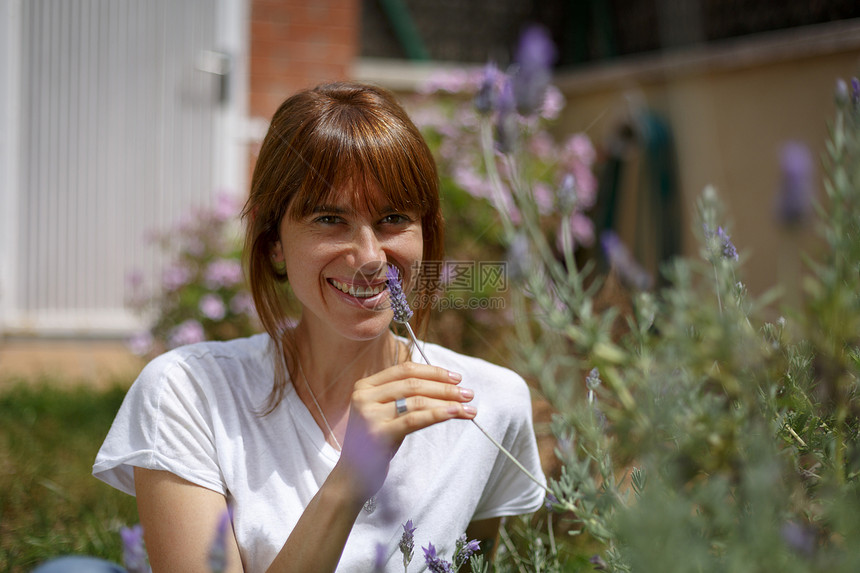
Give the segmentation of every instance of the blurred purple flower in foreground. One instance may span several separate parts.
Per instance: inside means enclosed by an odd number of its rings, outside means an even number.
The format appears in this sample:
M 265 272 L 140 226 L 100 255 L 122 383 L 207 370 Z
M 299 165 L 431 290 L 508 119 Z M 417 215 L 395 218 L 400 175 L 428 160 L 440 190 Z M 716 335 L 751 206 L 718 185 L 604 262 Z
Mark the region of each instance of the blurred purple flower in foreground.
M 649 290 L 653 284 L 653 279 L 649 273 L 637 263 L 627 248 L 616 234 L 611 231 L 604 231 L 601 235 L 601 245 L 610 265 L 618 274 L 621 281 L 629 287 L 640 291 Z
M 816 538 L 814 530 L 801 524 L 792 521 L 788 521 L 782 526 L 780 532 L 784 542 L 795 551 L 807 558 L 813 558 L 816 547 Z
M 375 547 L 374 568 L 374 573 L 384 573 L 385 569 L 386 559 L 386 551 L 385 546 L 381 543 L 377 543 Z
M 517 110 L 524 115 L 529 115 L 539 110 L 544 101 L 544 96 L 551 79 L 552 71 L 551 67 L 556 57 L 556 50 L 547 30 L 539 25 L 530 25 L 521 35 L 515 59 L 517 67 L 513 77 L 513 89 Z
M 208 564 L 212 573 L 222 573 L 227 570 L 227 561 L 226 544 L 227 534 L 232 527 L 232 508 L 228 507 L 222 514 L 217 525 L 215 537 L 210 549 L 208 557 Z
M 800 142 L 788 142 L 782 149 L 780 156 L 781 177 L 776 202 L 776 214 L 779 221 L 786 226 L 794 226 L 799 225 L 806 221 L 811 213 L 815 190 L 814 185 L 815 169 L 813 156 L 808 146 Z
M 144 547 L 143 528 L 139 524 L 132 527 L 125 527 L 121 528 L 120 533 L 123 545 L 123 561 L 125 566 L 129 573 L 150 573 L 150 568 L 147 562 L 147 555 Z

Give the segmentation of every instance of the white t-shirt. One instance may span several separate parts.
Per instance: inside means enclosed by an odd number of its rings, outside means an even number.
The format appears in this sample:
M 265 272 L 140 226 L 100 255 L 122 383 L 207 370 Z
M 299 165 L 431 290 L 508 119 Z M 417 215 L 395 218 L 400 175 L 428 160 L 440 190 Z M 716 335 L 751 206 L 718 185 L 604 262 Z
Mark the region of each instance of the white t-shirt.
M 234 529 L 246 572 L 264 572 L 281 549 L 303 511 L 338 461 L 339 452 L 326 442 L 324 434 L 290 384 L 281 403 L 270 415 L 261 415 L 272 387 L 274 375 L 271 338 L 263 334 L 227 342 L 207 342 L 179 348 L 152 360 L 131 387 L 93 466 L 94 476 L 134 496 L 133 466 L 169 471 L 186 480 L 225 495 L 233 507 Z M 375 497 L 379 507 L 372 513 L 360 512 L 343 552 L 337 571 L 371 571 L 381 543 L 388 559 L 385 571 L 403 571 L 402 558 L 397 546 L 406 520 L 412 519 L 415 527 L 415 555 L 409 572 L 425 571 L 422 547 L 431 542 L 447 560 L 456 542 L 471 520 L 530 513 L 541 507 L 545 491 L 523 474 L 468 420 L 451 420 L 408 435 L 393 458 L 384 484 Z M 422 346 L 431 363 L 463 374 L 462 386 L 475 390 L 476 421 L 543 482 L 533 429 L 529 390 L 521 377 L 507 369 L 430 344 Z M 412 360 L 423 362 L 415 349 Z

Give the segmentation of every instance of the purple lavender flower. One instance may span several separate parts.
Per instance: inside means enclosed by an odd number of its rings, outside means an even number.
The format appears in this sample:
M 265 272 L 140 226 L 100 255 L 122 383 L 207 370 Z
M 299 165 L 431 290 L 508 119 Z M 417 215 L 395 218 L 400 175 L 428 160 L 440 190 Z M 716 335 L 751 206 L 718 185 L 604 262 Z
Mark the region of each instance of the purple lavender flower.
M 803 223 L 811 214 L 814 195 L 814 182 L 815 172 L 813 156 L 808 146 L 800 142 L 788 142 L 781 150 L 781 177 L 776 202 L 776 214 L 779 221 L 786 226 L 795 226 Z
M 497 89 L 500 72 L 494 62 L 490 62 L 485 66 L 480 85 L 473 102 L 476 109 L 479 113 L 486 114 L 491 112 L 495 107 L 497 99 Z
M 428 543 L 428 547 L 424 548 L 423 549 L 425 556 L 425 562 L 428 568 L 431 573 L 455 573 L 453 565 L 449 562 L 437 557 L 436 549 L 432 543 Z
M 132 527 L 125 527 L 121 528 L 120 533 L 123 544 L 123 561 L 125 566 L 129 573 L 149 573 L 150 571 L 144 546 L 143 530 L 142 525 L 138 524 Z
M 852 89 L 851 94 L 851 99 L 852 103 L 856 108 L 860 103 L 860 80 L 856 77 L 852 77 L 851 82 Z
M 394 316 L 393 320 L 398 323 L 405 324 L 412 318 L 413 314 L 403 291 L 400 275 L 396 267 L 389 265 L 387 271 L 386 276 L 389 293 L 389 300 Z
M 464 534 L 456 541 L 454 555 L 454 566 L 457 570 L 470 560 L 473 555 L 480 550 L 480 543 L 476 540 L 467 540 L 467 536 Z
M 604 571 L 608 570 L 608 564 L 598 555 L 593 555 L 589 560 L 590 563 L 594 565 L 594 569 L 600 571 Z
M 720 225 L 717 230 L 717 238 L 719 239 L 721 247 L 721 253 L 724 258 L 737 261 L 738 259 L 738 253 L 729 236 Z
M 815 532 L 812 529 L 796 522 L 789 521 L 782 526 L 780 532 L 785 543 L 791 548 L 805 557 L 810 558 L 814 555 L 816 546 Z
M 558 498 L 554 494 L 550 493 L 546 495 L 544 502 L 544 506 L 547 511 L 553 511 L 555 505 L 559 504 Z
M 601 236 L 601 243 L 605 254 L 611 266 L 618 274 L 621 281 L 629 287 L 640 291 L 649 290 L 654 282 L 651 275 L 637 263 L 619 237 L 613 231 L 605 231 Z
M 496 122 L 496 141 L 498 149 L 502 153 L 510 153 L 516 148 L 518 137 L 518 121 L 516 113 L 516 102 L 514 94 L 514 90 L 511 78 L 506 78 L 502 84 L 497 103 L 498 112 Z
M 716 232 L 712 232 L 707 224 L 703 224 L 703 229 L 705 237 L 709 242 L 709 248 L 713 250 L 713 258 L 715 260 L 721 257 L 730 260 L 738 260 L 738 254 L 736 249 L 732 242 L 730 237 L 720 225 Z
M 211 320 L 217 321 L 223 319 L 226 314 L 226 308 L 222 298 L 217 295 L 209 293 L 201 297 L 198 307 L 203 316 Z
M 404 524 L 402 526 L 404 530 L 399 543 L 399 549 L 403 556 L 404 569 L 406 569 L 412 560 L 414 551 L 414 531 L 416 530 L 411 519 Z
M 228 507 L 221 515 L 217 524 L 215 537 L 209 551 L 208 560 L 208 564 L 212 573 L 222 573 L 227 570 L 227 558 L 226 545 L 227 533 L 232 527 L 232 508 Z
M 541 108 L 547 88 L 551 78 L 551 67 L 556 57 L 556 50 L 547 30 L 539 25 L 531 25 L 521 35 L 515 59 L 517 66 L 513 79 L 513 89 L 517 108 L 522 114 L 527 115 L 533 113 Z

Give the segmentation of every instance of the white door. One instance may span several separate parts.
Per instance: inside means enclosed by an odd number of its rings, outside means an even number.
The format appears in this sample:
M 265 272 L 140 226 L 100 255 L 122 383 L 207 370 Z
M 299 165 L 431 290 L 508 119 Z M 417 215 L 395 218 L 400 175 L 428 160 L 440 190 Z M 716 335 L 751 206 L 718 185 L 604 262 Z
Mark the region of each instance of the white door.
M 245 108 L 244 56 L 246 52 L 245 0 L 0 0 L 5 22 L 0 23 L 4 53 L 0 71 L 0 109 L 0 168 L 4 168 L 0 201 L 0 332 L 77 335 L 126 334 L 140 323 L 125 307 L 128 272 L 138 268 L 156 283 L 163 263 L 158 251 L 145 241 L 146 234 L 174 225 L 191 207 L 209 204 L 219 193 L 244 194 L 245 156 L 238 132 Z

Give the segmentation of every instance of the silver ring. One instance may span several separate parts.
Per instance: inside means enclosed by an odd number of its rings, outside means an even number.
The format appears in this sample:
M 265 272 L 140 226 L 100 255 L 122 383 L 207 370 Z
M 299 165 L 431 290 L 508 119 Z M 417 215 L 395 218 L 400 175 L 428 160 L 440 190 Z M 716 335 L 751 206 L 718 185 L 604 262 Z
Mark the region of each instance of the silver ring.
M 406 398 L 399 398 L 395 400 L 396 416 L 399 416 L 406 413 L 408 410 L 406 402 Z

